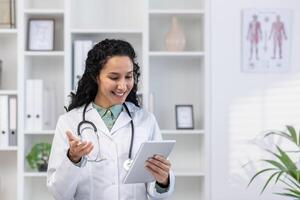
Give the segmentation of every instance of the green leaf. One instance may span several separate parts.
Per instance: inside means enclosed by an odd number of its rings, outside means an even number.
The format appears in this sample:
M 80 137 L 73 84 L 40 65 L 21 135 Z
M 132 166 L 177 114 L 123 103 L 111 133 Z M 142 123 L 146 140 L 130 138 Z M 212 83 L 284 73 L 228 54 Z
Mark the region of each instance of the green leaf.
M 300 189 L 300 185 L 298 180 L 297 182 L 292 179 L 291 178 L 287 176 L 286 178 L 298 188 Z M 290 187 L 292 187 L 291 185 Z
M 295 128 L 292 126 L 288 125 L 286 126 L 291 136 L 293 142 L 297 145 L 299 145 L 297 142 L 297 134 Z
M 272 160 L 262 160 L 265 162 L 269 163 L 274 166 L 278 168 L 278 169 L 282 171 L 286 171 L 286 169 L 283 165 L 276 161 Z
M 300 197 L 300 191 L 296 190 L 297 189 L 285 188 L 285 190 L 289 191 L 291 193 L 296 195 Z
M 292 141 L 292 137 L 286 133 L 281 131 L 277 131 L 279 132 L 270 132 L 268 133 L 263 137 L 267 137 L 271 135 L 277 135 L 285 138 L 291 141 Z
M 291 175 L 294 179 L 298 180 L 297 166 L 296 168 L 296 166 L 289 156 L 278 146 L 277 147 L 278 151 L 280 152 L 280 156 L 278 157 L 282 163 L 283 164 L 284 164 L 287 169 L 288 174 Z
M 273 193 L 275 194 L 283 196 L 292 197 L 297 199 L 298 200 L 300 199 L 300 196 L 294 195 L 295 194 L 285 193 Z
M 266 168 L 268 169 L 264 169 L 258 172 L 252 177 L 247 186 L 248 188 L 249 186 L 257 176 L 265 172 L 273 170 L 276 170 L 276 168 Z
M 275 184 L 276 184 L 282 175 L 283 173 L 284 175 L 284 171 L 281 171 L 278 175 L 276 179 Z
M 262 194 L 268 185 L 269 183 L 273 178 L 275 176 L 281 172 L 275 172 L 275 173 L 271 175 L 265 184 L 263 188 L 264 189 L 262 189 L 260 194 Z

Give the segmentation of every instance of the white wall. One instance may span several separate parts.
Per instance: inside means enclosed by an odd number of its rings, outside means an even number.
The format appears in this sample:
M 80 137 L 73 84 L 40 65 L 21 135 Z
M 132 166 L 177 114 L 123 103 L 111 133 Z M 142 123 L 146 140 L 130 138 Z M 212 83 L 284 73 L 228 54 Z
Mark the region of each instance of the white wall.
M 256 160 L 266 155 L 259 151 L 257 147 L 249 144 L 249 141 L 253 139 L 263 130 L 274 128 L 283 129 L 285 124 L 292 124 L 300 127 L 300 0 L 295 0 L 211 0 L 211 14 L 210 18 L 211 28 L 210 42 L 211 54 L 211 81 L 212 99 L 210 107 L 211 111 L 211 166 L 211 200 L 282 200 L 286 198 L 274 195 L 271 190 L 260 196 L 259 189 L 263 187 L 263 181 L 257 181 L 247 189 L 246 187 L 250 177 L 260 166 L 256 163 L 243 168 L 241 166 L 249 160 Z M 261 74 L 241 73 L 241 21 L 242 17 L 241 12 L 243 8 L 283 8 L 293 10 L 291 58 L 291 68 L 290 72 L 282 74 Z

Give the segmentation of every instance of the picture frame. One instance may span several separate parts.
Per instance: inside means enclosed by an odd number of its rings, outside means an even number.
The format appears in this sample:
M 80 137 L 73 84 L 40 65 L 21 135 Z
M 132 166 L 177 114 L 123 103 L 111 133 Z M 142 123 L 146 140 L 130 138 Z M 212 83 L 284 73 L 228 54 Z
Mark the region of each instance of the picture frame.
M 29 19 L 28 22 L 28 45 L 27 49 L 31 51 L 53 51 L 54 49 L 54 39 L 55 20 L 53 19 Z
M 243 9 L 242 12 L 243 19 L 242 20 L 242 32 L 241 71 L 245 73 L 284 73 L 289 72 L 291 68 L 290 63 L 291 55 L 292 33 L 292 11 L 287 9 L 255 9 L 251 8 L 249 9 Z
M 16 22 L 15 17 L 16 19 L 15 6 L 15 0 L 0 0 L 0 28 L 15 28 L 16 26 Z
M 194 129 L 194 120 L 193 105 L 175 105 L 176 124 L 176 129 Z

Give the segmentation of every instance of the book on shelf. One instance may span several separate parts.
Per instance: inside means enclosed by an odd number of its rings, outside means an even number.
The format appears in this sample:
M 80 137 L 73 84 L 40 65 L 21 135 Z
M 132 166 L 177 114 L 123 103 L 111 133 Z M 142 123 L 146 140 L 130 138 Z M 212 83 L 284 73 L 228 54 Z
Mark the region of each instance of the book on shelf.
M 15 28 L 16 26 L 16 11 L 15 0 L 0 0 L 0 28 Z
M 57 101 L 54 82 L 47 82 L 43 80 L 39 79 L 26 79 L 25 107 L 25 129 L 28 131 L 39 131 L 47 129 L 55 129 L 56 111 L 56 105 Z
M 1 148 L 5 148 L 11 146 L 17 146 L 17 96 L 15 95 L 0 95 L 0 146 Z
M 25 129 L 28 130 L 42 130 L 43 126 L 43 116 L 42 112 L 43 108 L 43 80 L 37 79 L 29 79 L 27 80 L 26 81 L 26 89 L 25 106 L 26 104 L 25 110 L 26 114 L 25 119 Z
M 3 74 L 2 69 L 2 60 L 0 60 L 0 90 L 2 87 L 2 72 Z
M 73 56 L 74 70 L 73 68 L 74 73 L 73 80 L 73 88 L 76 88 L 77 86 L 78 81 L 80 80 L 85 68 L 85 62 L 87 58 L 87 55 L 89 51 L 92 47 L 93 43 L 91 40 L 75 40 L 74 43 L 74 52 Z

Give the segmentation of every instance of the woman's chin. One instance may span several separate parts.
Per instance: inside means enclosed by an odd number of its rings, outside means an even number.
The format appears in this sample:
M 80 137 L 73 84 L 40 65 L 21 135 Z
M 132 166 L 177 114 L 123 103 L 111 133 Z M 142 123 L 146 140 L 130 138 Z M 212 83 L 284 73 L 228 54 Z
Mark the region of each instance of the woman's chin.
M 115 96 L 113 101 L 115 106 L 115 104 L 121 104 L 125 102 L 126 98 L 127 97 L 122 96 L 124 97 Z

